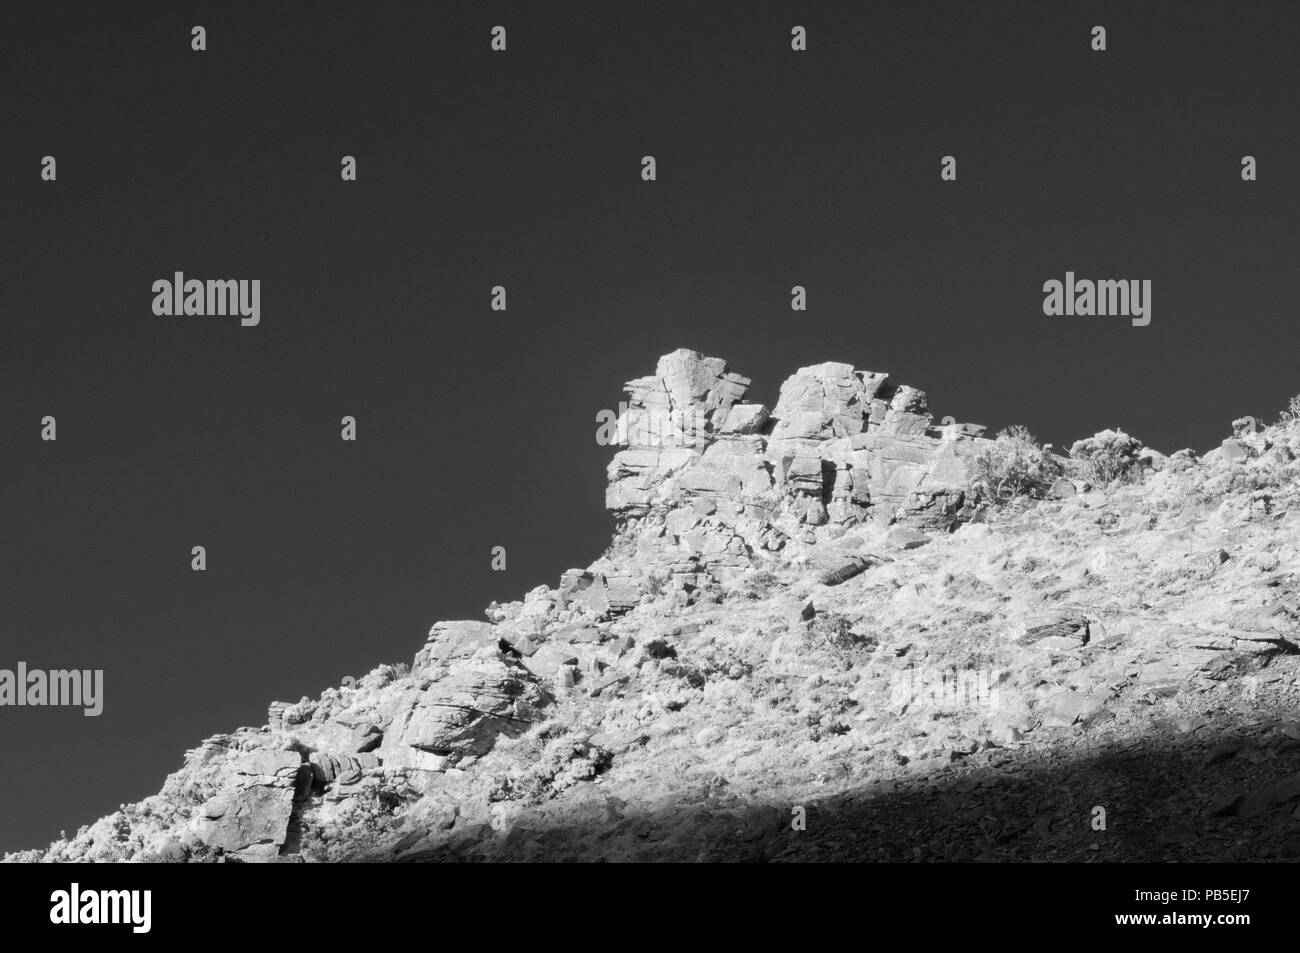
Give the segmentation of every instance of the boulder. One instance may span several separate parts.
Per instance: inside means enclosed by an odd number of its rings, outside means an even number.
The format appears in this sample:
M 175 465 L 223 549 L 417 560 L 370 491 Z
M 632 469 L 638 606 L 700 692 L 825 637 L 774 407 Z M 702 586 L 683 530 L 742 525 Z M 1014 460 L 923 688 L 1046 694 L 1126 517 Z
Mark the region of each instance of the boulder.
M 444 663 L 471 656 L 484 647 L 495 646 L 500 637 L 491 623 L 474 620 L 437 622 L 429 631 L 425 645 L 415 656 L 413 669 L 419 671 L 437 663 Z
M 1033 645 L 1037 647 L 1052 650 L 1070 650 L 1089 644 L 1089 621 L 1086 617 L 1078 615 L 1066 615 L 1047 623 L 1029 628 L 1026 632 L 1015 640 L 1015 644 L 1023 646 Z
M 534 674 L 516 660 L 493 649 L 483 649 L 470 658 L 455 661 L 447 674 L 425 688 L 410 691 L 384 737 L 379 753 L 385 767 L 420 767 L 441 766 L 488 753 L 500 735 L 517 736 L 541 718 L 540 710 L 551 700 Z M 435 762 L 422 756 L 427 753 L 445 761 Z
M 210 847 L 218 849 L 237 860 L 262 861 L 274 859 L 286 841 L 296 799 L 304 798 L 311 784 L 312 768 L 297 751 L 260 749 L 236 754 L 226 767 L 227 783 L 200 807 L 195 826 L 199 838 Z

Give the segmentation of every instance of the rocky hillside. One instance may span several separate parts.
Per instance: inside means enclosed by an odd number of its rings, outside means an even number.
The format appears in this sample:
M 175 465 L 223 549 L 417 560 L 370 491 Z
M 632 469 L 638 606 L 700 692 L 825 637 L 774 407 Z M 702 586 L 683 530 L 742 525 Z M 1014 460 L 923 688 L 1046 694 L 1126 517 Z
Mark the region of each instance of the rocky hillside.
M 654 374 L 627 383 L 627 400 L 603 437 L 621 446 L 610 465 L 607 501 L 619 528 L 603 557 L 474 620 L 436 623 L 410 665 L 381 665 L 360 681 L 293 704 L 273 703 L 267 724 L 206 739 L 159 791 L 44 849 L 9 855 L 8 861 L 400 861 L 541 859 L 1112 860 L 1300 859 L 1300 747 L 1296 631 L 1300 610 L 1300 423 L 1291 412 L 1268 428 L 1246 421 L 1214 452 L 1161 455 L 1117 430 L 1095 435 L 1060 455 L 1019 431 L 987 439 L 978 425 L 933 422 L 923 392 L 838 362 L 802 368 L 785 382 L 773 409 L 743 401 L 749 383 L 719 360 L 683 350 L 662 357 Z

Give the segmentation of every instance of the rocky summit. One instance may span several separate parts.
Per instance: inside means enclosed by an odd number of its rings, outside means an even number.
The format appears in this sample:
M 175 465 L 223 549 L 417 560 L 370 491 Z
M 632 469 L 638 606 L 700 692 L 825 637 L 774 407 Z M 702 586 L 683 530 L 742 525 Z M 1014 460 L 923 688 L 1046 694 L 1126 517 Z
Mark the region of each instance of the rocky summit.
M 631 381 L 613 432 L 606 501 L 617 526 L 607 553 L 510 603 L 489 605 L 482 620 L 437 622 L 409 664 L 388 664 L 314 699 L 271 704 L 267 723 L 203 740 L 155 794 L 42 849 L 7 855 L 10 861 L 871 860 L 1255 860 L 1300 858 L 1300 734 L 1296 629 L 1300 614 L 1300 404 L 1266 427 L 1242 420 L 1213 452 L 1161 454 L 1118 429 L 1085 438 L 1059 454 L 1017 427 L 988 438 L 979 425 L 933 421 L 924 392 L 841 362 L 802 367 L 782 385 L 775 408 L 745 401 L 750 381 L 719 360 L 681 349 L 661 358 L 652 375 Z

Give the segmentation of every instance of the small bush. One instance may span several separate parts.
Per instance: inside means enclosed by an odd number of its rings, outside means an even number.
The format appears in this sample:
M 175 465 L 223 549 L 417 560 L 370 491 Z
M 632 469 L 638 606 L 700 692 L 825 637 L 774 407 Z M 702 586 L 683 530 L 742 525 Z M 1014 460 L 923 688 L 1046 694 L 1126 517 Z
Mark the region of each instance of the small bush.
M 982 451 L 974 460 L 973 486 L 980 496 L 1002 503 L 1017 497 L 1041 497 L 1064 470 L 1061 464 L 1052 454 L 1045 452 L 1034 436 L 1023 426 L 1014 426 L 1000 432 L 991 446 Z
M 305 696 L 299 702 L 285 709 L 283 716 L 283 722 L 287 725 L 298 725 L 308 723 L 316 713 L 317 703 Z
M 674 660 L 667 660 L 661 663 L 660 671 L 669 676 L 683 681 L 690 687 L 694 689 L 702 689 L 707 682 L 707 675 L 697 666 Z
M 1091 437 L 1075 442 L 1070 449 L 1070 456 L 1080 462 L 1086 478 L 1095 485 L 1104 486 L 1129 477 L 1137 464 L 1144 444 L 1124 431 L 1107 429 Z
M 620 531 L 613 538 L 601 558 L 617 564 L 635 556 L 637 548 L 636 537 L 632 532 Z
M 810 637 L 822 640 L 831 648 L 844 651 L 870 645 L 872 640 L 865 636 L 852 632 L 853 622 L 848 616 L 834 612 L 823 612 L 814 617 L 808 629 Z
M 675 659 L 677 655 L 676 649 L 671 646 L 662 638 L 658 638 L 645 643 L 643 647 L 643 652 L 646 657 L 650 659 L 660 660 L 667 659 Z
M 1279 426 L 1287 427 L 1295 424 L 1300 421 L 1300 394 L 1290 398 L 1287 408 L 1282 411 L 1277 422 Z
M 654 597 L 660 596 L 664 591 L 670 579 L 669 575 L 652 572 L 647 578 L 644 587 L 644 592 Z
M 594 778 L 608 769 L 614 760 L 612 752 L 591 742 L 587 736 L 581 734 L 565 736 L 566 729 L 542 731 L 535 739 L 528 739 L 521 748 L 520 763 L 527 765 L 515 775 L 496 778 L 496 785 L 489 795 L 491 801 L 520 801 L 526 804 L 536 804 L 557 796 L 577 784 Z

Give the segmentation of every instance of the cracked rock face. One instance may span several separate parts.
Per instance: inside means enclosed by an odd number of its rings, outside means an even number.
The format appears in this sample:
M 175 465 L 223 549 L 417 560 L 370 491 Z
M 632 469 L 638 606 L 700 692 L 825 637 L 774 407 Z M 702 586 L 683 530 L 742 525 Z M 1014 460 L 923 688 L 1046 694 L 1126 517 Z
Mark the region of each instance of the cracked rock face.
M 306 795 L 311 779 L 311 768 L 297 751 L 256 750 L 240 756 L 225 767 L 229 783 L 203 804 L 199 812 L 198 835 L 208 847 L 217 848 L 233 860 L 260 861 L 276 857 L 286 841 L 295 803 Z
M 483 648 L 468 659 L 453 661 L 444 674 L 437 675 L 427 687 L 410 691 L 399 707 L 378 751 L 385 766 L 412 767 L 439 767 L 486 754 L 501 736 L 517 736 L 541 718 L 540 710 L 551 701 L 534 674 L 517 661 L 493 648 Z

